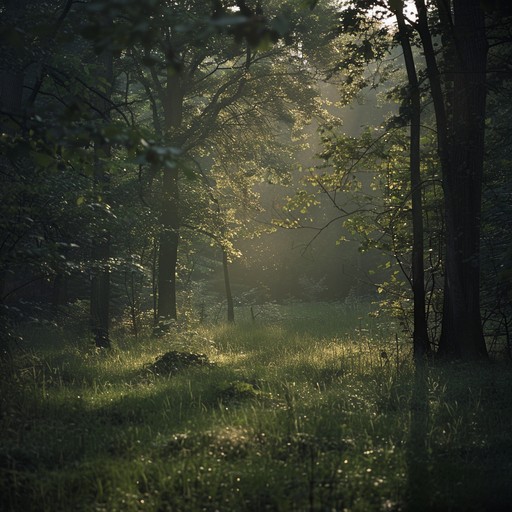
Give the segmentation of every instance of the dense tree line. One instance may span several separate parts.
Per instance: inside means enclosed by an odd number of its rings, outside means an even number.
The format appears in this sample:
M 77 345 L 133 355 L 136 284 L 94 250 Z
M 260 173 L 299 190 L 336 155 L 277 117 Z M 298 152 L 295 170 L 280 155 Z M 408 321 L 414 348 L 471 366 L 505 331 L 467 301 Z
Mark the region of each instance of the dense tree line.
M 41 281 L 53 287 L 55 302 L 65 301 L 65 283 L 71 275 L 89 276 L 91 326 L 97 346 L 108 346 L 113 274 L 150 271 L 156 324 L 161 331 L 178 317 L 176 281 L 184 264 L 178 250 L 185 237 L 205 237 L 221 248 L 231 320 L 234 314 L 229 289 L 228 262 L 237 255 L 233 237 L 253 236 L 258 229 L 251 220 L 258 208 L 252 185 L 262 180 L 280 182 L 290 166 L 290 143 L 280 135 L 282 129 L 299 131 L 301 126 L 321 110 L 315 90 L 317 70 L 333 51 L 332 37 L 319 44 L 329 13 L 312 16 L 307 3 L 300 6 L 266 3 L 265 9 L 240 2 L 227 5 L 204 2 L 77 2 L 8 3 L 3 10 L 4 59 L 2 65 L 2 111 L 5 177 L 10 186 L 26 187 L 22 190 L 5 190 L 4 214 L 6 233 L 2 263 L 6 299 L 23 290 L 28 296 L 31 281 Z M 48 201 L 67 221 L 54 217 L 45 208 Z M 54 186 L 55 199 L 41 188 Z M 136 299 L 132 288 L 131 303 Z
M 342 142 L 336 132 L 328 131 L 324 138 L 325 149 L 321 156 L 334 168 L 335 180 L 331 171 L 313 177 L 311 182 L 329 194 L 338 208 L 335 192 L 354 186 L 352 161 L 374 167 L 388 165 L 387 178 L 393 180 L 393 170 L 388 167 L 397 163 L 389 158 L 390 143 L 396 144 L 394 130 L 403 125 L 409 130 L 409 175 L 404 184 L 394 183 L 387 188 L 400 190 L 390 216 L 382 208 L 385 204 L 365 212 L 364 219 L 359 220 L 358 228 L 379 247 L 391 249 L 410 281 L 413 300 L 413 331 L 414 351 L 418 360 L 431 351 L 434 343 L 440 355 L 473 359 L 487 356 L 481 317 L 481 271 L 482 190 L 487 168 L 493 157 L 486 159 L 485 141 L 490 68 L 488 59 L 506 55 L 508 39 L 502 36 L 510 25 L 510 9 L 499 3 L 444 1 L 427 3 L 422 0 L 408 3 L 397 0 L 388 2 L 376 1 L 351 2 L 341 14 L 342 25 L 363 35 L 363 46 L 369 61 L 379 57 L 373 41 L 386 39 L 382 23 L 393 15 L 396 21 L 396 40 L 388 39 L 390 45 L 399 44 L 405 61 L 407 81 L 399 93 L 402 103 L 400 114 L 386 126 L 386 130 L 376 141 L 371 137 L 358 143 Z M 436 219 L 438 235 L 433 245 L 427 245 L 427 255 L 434 250 L 439 251 L 438 261 L 429 267 L 432 273 L 442 273 L 442 305 L 440 309 L 440 332 L 438 338 L 430 340 L 426 306 L 424 260 L 424 218 L 429 209 L 421 204 L 431 188 L 441 184 L 444 216 Z M 435 131 L 436 160 L 433 178 L 422 175 L 422 151 L 424 157 L 428 138 L 424 134 L 422 147 L 422 119 L 426 129 Z M 411 210 L 411 238 L 399 241 L 395 228 L 397 213 Z M 507 334 L 510 312 L 505 314 L 501 303 L 495 311 Z M 379 20 L 376 25 L 368 24 L 371 14 Z M 501 42 L 491 47 L 490 41 L 497 37 Z M 369 152 L 379 162 L 368 162 Z M 384 226 L 384 236 L 372 232 L 372 228 L 380 232 Z M 484 285 L 491 277 L 484 275 Z M 387 217 L 388 221 L 382 226 L 382 219 Z M 501 67 L 502 72 L 507 75 L 506 67 Z M 368 213 L 372 214 L 373 221 L 368 220 Z M 430 293 L 438 294 L 433 287 Z M 389 144 L 382 145 L 384 138 Z
M 339 220 L 360 239 L 363 247 L 390 251 L 406 279 L 393 272 L 384 288 L 396 287 L 398 306 L 412 322 L 414 352 L 418 360 L 435 351 L 447 357 L 486 358 L 485 326 L 510 340 L 511 307 L 508 220 L 510 191 L 507 119 L 503 108 L 510 85 L 508 68 L 510 8 L 500 2 L 367 0 L 348 2 L 248 2 L 96 0 L 88 1 L 6 2 L 2 9 L 0 84 L 2 203 L 1 207 L 0 288 L 3 321 L 7 323 L 19 312 L 19 302 L 39 286 L 56 307 L 77 296 L 89 298 L 91 328 L 97 347 L 110 346 L 109 327 L 116 290 L 123 289 L 135 332 L 141 311 L 151 309 L 156 331 L 166 331 L 179 317 L 178 285 L 189 280 L 199 257 L 191 257 L 198 247 L 216 246 L 222 265 L 229 321 L 235 320 L 229 263 L 241 254 L 237 243 L 264 230 L 257 219 L 262 207 L 255 185 L 265 182 L 285 184 L 295 164 L 294 151 L 312 117 L 320 122 L 321 164 L 307 173 L 307 187 L 292 198 L 279 225 L 300 226 L 292 211 L 305 212 L 322 204 L 318 193 L 337 209 Z M 345 105 L 367 88 L 393 87 L 387 94 L 401 109 L 380 131 L 368 129 L 360 138 L 344 137 L 337 121 L 321 101 L 320 83 L 335 83 Z M 399 51 L 403 55 L 406 77 L 387 65 Z M 408 278 L 412 292 L 402 290 Z

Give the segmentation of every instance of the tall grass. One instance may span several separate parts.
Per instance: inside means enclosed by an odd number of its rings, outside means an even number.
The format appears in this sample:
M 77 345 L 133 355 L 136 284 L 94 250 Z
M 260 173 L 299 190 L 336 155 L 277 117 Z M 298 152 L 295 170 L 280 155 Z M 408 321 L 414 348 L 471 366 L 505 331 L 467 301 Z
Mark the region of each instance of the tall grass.
M 161 338 L 117 339 L 113 350 L 96 352 L 87 341 L 52 328 L 38 328 L 26 333 L 25 349 L 14 355 L 14 372 L 1 380 L 0 505 L 1 510 L 190 511 L 434 510 L 507 510 L 512 498 L 510 479 L 512 464 L 512 373 L 502 362 L 486 365 L 436 365 L 416 373 L 411 363 L 409 341 L 395 336 L 395 326 L 368 317 L 365 309 L 347 312 L 334 305 L 295 305 L 285 307 L 267 306 L 252 320 L 249 314 L 235 325 L 213 325 L 169 334 Z M 191 367 L 166 376 L 146 369 L 160 355 L 171 350 L 204 353 L 214 365 Z

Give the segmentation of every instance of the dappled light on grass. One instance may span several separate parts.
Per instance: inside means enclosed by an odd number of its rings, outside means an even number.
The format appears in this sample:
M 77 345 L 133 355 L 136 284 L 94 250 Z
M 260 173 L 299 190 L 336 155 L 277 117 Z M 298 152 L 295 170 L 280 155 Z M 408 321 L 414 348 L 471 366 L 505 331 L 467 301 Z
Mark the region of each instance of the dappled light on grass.
M 236 365 L 243 364 L 243 362 L 249 358 L 249 353 L 245 352 L 234 352 L 233 351 L 223 354 L 219 354 L 216 359 L 220 365 L 229 365 L 233 366 Z
M 15 355 L 15 379 L 2 381 L 2 441 L 0 445 L 1 503 L 5 510 L 131 510 L 135 511 L 214 510 L 417 510 L 415 502 L 420 498 L 428 511 L 450 509 L 483 510 L 488 502 L 497 509 L 511 497 L 507 479 L 512 453 L 509 437 L 512 379 L 508 366 L 437 365 L 427 368 L 422 376 L 414 371 L 407 339 L 397 339 L 358 315 L 342 326 L 339 318 L 326 325 L 324 320 L 332 308 L 311 307 L 320 314 L 317 323 L 310 319 L 305 331 L 289 320 L 204 327 L 135 342 L 126 338 L 110 351 L 94 351 L 86 343 L 45 350 L 45 337 L 56 333 L 37 331 L 38 345 L 31 352 Z M 162 359 L 174 365 L 170 372 L 146 371 Z M 334 322 L 345 336 L 331 334 Z M 474 467 L 484 468 L 485 479 Z M 189 362 L 177 369 L 176 362 Z

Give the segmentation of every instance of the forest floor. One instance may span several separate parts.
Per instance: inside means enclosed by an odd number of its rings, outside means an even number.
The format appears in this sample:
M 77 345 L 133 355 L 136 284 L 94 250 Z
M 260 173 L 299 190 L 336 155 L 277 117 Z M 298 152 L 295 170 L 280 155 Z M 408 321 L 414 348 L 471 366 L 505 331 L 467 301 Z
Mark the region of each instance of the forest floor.
M 171 332 L 157 339 L 141 335 L 136 339 L 118 327 L 112 350 L 96 351 L 77 329 L 33 325 L 25 328 L 25 340 L 0 378 L 0 509 L 6 511 L 309 511 L 506 511 L 512 502 L 512 365 L 497 361 L 486 364 L 432 364 L 417 372 L 410 360 L 410 342 L 405 335 L 397 337 L 394 323 L 368 318 L 366 312 L 347 310 L 335 305 L 295 305 L 284 315 L 261 310 L 254 323 L 247 321 Z

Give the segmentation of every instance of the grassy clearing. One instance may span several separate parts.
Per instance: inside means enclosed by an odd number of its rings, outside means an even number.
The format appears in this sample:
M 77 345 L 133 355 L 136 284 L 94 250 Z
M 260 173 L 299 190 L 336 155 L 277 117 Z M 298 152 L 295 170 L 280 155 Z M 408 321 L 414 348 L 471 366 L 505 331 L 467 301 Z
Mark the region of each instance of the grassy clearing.
M 393 326 L 380 324 L 360 311 L 344 312 L 334 305 L 312 306 L 297 305 L 257 316 L 257 322 L 212 326 L 155 339 L 119 339 L 113 351 L 96 353 L 85 340 L 73 339 L 55 329 L 39 328 L 26 335 L 28 349 L 15 355 L 15 373 L 1 381 L 0 510 L 173 511 L 440 510 L 508 510 L 512 499 L 512 371 L 506 364 L 470 365 L 439 365 L 415 374 L 406 341 L 396 343 Z M 171 350 L 204 353 L 214 365 L 192 366 L 170 375 L 147 370 L 158 356 Z

